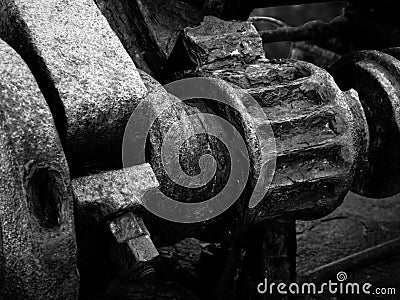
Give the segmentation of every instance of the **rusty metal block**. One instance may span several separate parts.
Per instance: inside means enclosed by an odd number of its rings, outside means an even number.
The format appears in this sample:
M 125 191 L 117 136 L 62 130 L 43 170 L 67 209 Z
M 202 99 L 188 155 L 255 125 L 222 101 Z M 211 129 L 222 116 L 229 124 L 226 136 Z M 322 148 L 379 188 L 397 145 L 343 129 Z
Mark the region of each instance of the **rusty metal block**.
M 29 1 L 25 0 L 5 1 L 0 1 L 1 8 L 0 14 L 0 36 L 22 56 L 32 71 L 51 109 L 61 137 L 72 176 L 77 177 L 104 170 L 121 168 L 120 147 L 113 147 L 121 144 L 126 123 L 138 102 L 147 92 L 132 60 L 94 2 L 89 0 L 52 2 L 40 0 Z
M 290 59 L 306 61 L 307 62 L 312 63 L 322 68 L 326 69 L 340 58 L 339 54 L 332 51 L 310 43 L 304 42 L 297 42 L 293 44 L 290 55 Z
M 117 240 L 118 243 L 123 243 L 136 238 L 140 237 L 144 235 L 149 235 L 149 233 L 143 222 L 141 218 L 130 212 L 123 215 L 109 222 L 109 226 L 111 231 Z
M 0 299 L 77 299 L 79 280 L 77 268 L 77 255 L 73 209 L 73 197 L 66 160 L 56 131 L 51 113 L 28 67 L 17 53 L 0 39 L 0 210 L 1 229 L 0 240 L 0 270 L 3 280 L 0 290 Z
M 180 1 L 168 0 L 136 0 L 132 1 L 126 0 L 94 0 L 109 22 L 111 26 L 122 42 L 138 68 L 158 78 L 165 70 L 167 61 L 179 39 L 180 33 L 186 26 L 192 26 L 198 24 L 203 16 L 201 9 Z
M 146 192 L 150 189 L 158 187 L 158 182 L 151 168 L 148 164 L 144 164 L 137 166 L 111 171 L 101 173 L 79 178 L 73 180 L 72 185 L 77 198 L 78 209 L 83 210 L 97 207 L 95 216 L 97 220 L 104 221 L 130 210 L 138 209 L 141 205 L 141 200 Z
M 149 261 L 153 259 L 159 255 L 157 250 L 151 240 L 149 235 L 142 235 L 142 236 L 132 239 L 127 242 L 137 262 L 145 262 Z

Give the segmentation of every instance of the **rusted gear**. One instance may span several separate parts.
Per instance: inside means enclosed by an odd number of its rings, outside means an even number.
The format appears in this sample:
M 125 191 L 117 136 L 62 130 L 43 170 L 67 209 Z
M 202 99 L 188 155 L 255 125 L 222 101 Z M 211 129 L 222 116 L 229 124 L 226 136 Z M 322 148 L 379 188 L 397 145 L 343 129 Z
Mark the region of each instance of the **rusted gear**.
M 215 18 L 206 18 L 200 27 L 185 30 L 185 39 L 189 52 L 197 62 L 197 68 L 186 72 L 187 76 L 199 75 L 220 78 L 235 85 L 255 98 L 264 111 L 275 135 L 277 154 L 277 164 L 273 181 L 262 203 L 248 212 L 255 223 L 278 217 L 303 218 L 310 218 L 327 214 L 340 205 L 353 181 L 357 169 L 362 169 L 366 155 L 368 140 L 367 123 L 356 93 L 353 91 L 345 94 L 338 87 L 331 76 L 324 70 L 305 62 L 285 60 L 267 60 L 263 57 L 260 39 L 249 26 L 246 32 L 242 28 L 247 24 L 222 21 Z M 221 40 L 216 48 L 215 40 Z M 254 120 L 255 125 L 260 120 Z M 212 28 L 219 28 L 214 32 Z

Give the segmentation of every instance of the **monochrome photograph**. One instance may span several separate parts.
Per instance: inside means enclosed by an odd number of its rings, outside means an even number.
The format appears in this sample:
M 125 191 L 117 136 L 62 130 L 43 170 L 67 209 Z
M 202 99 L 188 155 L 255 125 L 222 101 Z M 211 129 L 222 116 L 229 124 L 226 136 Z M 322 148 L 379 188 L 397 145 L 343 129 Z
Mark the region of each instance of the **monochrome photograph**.
M 400 39 L 399 2 L 392 0 L 0 0 L 0 300 L 305 300 L 400 300 Z

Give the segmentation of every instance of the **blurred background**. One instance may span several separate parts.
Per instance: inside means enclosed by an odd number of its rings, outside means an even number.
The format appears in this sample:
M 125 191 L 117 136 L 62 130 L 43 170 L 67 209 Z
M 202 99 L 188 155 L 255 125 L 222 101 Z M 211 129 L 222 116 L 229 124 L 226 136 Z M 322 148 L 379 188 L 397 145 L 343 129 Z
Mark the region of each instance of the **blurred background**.
M 319 20 L 327 22 L 342 14 L 343 9 L 348 3 L 339 0 L 338 2 L 326 3 L 320 3 L 300 5 L 295 5 L 256 9 L 253 11 L 252 16 L 269 16 L 280 20 L 291 26 L 299 26 L 311 20 Z M 265 50 L 269 58 L 288 58 L 292 44 L 288 42 L 280 42 L 278 43 L 272 43 L 264 45 Z M 259 31 L 274 29 L 276 27 L 266 22 L 260 22 L 255 25 Z

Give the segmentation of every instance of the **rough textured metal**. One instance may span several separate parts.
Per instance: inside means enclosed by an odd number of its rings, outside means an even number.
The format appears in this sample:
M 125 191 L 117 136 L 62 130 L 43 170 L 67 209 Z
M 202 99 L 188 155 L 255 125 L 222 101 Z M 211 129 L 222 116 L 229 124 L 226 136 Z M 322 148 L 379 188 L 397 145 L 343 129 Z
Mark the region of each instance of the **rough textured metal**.
M 353 179 L 355 172 L 366 153 L 368 136 L 366 134 L 365 123 L 359 123 L 352 113 L 348 103 L 348 99 L 338 88 L 331 77 L 324 71 L 310 64 L 289 61 L 273 63 L 264 61 L 260 61 L 241 74 L 245 77 L 250 79 L 250 86 L 237 84 L 236 78 L 229 78 L 228 74 L 223 75 L 225 79 L 242 87 L 259 102 L 272 126 L 276 140 L 278 156 L 274 179 L 264 200 L 254 212 L 255 218 L 260 220 L 273 216 L 290 216 L 296 218 L 309 218 L 314 215 L 322 215 L 330 212 L 339 205 L 344 198 Z M 271 76 L 272 70 L 276 71 L 277 76 L 282 76 L 277 82 L 273 82 L 275 76 Z
M 188 116 L 195 115 L 201 112 L 198 107 L 185 104 L 169 93 L 153 78 L 144 72 L 140 72 L 149 94 L 143 101 L 148 108 L 149 118 L 154 114 L 159 116 L 154 123 L 149 132 L 146 152 L 146 156 L 153 169 L 160 184 L 160 191 L 165 195 L 177 201 L 188 203 L 201 202 L 214 196 L 220 191 L 227 179 L 230 165 L 229 156 L 223 145 L 208 135 L 198 135 L 194 134 L 196 128 L 202 132 L 206 132 L 205 124 L 201 117 L 192 117 L 191 122 L 187 121 Z M 218 163 L 215 175 L 206 185 L 196 188 L 191 188 L 178 184 L 170 178 L 164 166 L 161 154 L 164 138 L 173 124 L 180 124 L 174 133 L 183 135 L 190 134 L 190 139 L 182 145 L 177 142 L 173 149 L 179 152 L 180 164 L 184 172 L 192 176 L 197 174 L 200 170 L 198 163 L 201 157 L 206 154 L 213 156 Z M 144 220 L 157 244 L 168 244 L 175 243 L 204 227 L 204 223 L 182 224 L 166 221 L 160 218 L 152 218 L 145 215 Z M 157 200 L 159 195 L 155 194 L 151 198 Z M 132 164 L 138 163 L 133 160 Z M 204 212 L 199 211 L 199 215 Z M 174 231 L 174 235 L 169 234 Z
M 327 68 L 335 62 L 340 58 L 339 54 L 327 49 L 322 48 L 322 47 L 305 42 L 297 42 L 292 44 L 292 48 L 290 54 L 290 59 L 306 61 L 307 62 L 312 63 L 322 68 Z
M 146 262 L 151 260 L 158 256 L 158 252 L 153 243 L 151 240 L 149 235 L 142 235 L 142 236 L 132 239 L 127 242 L 137 262 Z
M 181 31 L 187 26 L 192 26 L 197 24 L 201 21 L 202 13 L 200 9 L 180 1 L 168 0 L 136 0 L 132 1 L 124 0 L 94 0 L 109 22 L 111 26 L 122 42 L 135 63 L 137 67 L 158 78 L 163 73 L 168 59 L 178 40 Z
M 0 14 L 0 37 L 10 44 L 25 60 L 33 72 L 46 99 L 50 106 L 62 139 L 70 169 L 73 177 L 81 176 L 101 170 L 121 167 L 120 157 L 120 148 L 113 146 L 121 144 L 126 122 L 139 100 L 145 96 L 146 90 L 134 64 L 119 40 L 94 2 L 89 0 L 73 1 L 16 0 L 12 1 L 2 0 Z
M 149 232 L 142 220 L 143 211 L 142 202 L 147 192 L 158 188 L 159 184 L 152 169 L 148 163 L 118 170 L 110 171 L 80 178 L 74 179 L 72 184 L 76 197 L 77 236 L 80 248 L 80 269 L 82 273 L 84 295 L 86 295 L 88 287 L 94 278 L 105 276 L 106 270 L 102 269 L 98 271 L 91 263 L 98 265 L 102 258 L 102 264 L 106 269 L 111 263 L 113 272 L 122 273 L 132 265 L 150 260 L 156 257 L 158 253 L 150 237 Z M 103 251 L 95 251 L 100 241 L 104 247 Z M 84 261 L 81 257 L 91 256 Z M 134 244 L 139 244 L 136 250 Z M 99 228 L 104 231 L 99 233 Z M 141 243 L 144 238 L 146 243 Z
M 368 121 L 370 136 L 370 140 L 368 152 L 368 168 L 355 188 L 355 192 L 368 197 L 375 198 L 387 197 L 397 194 L 400 190 L 400 100 L 400 62 L 392 56 L 376 51 L 359 51 L 345 56 L 334 64 L 330 70 L 339 86 L 344 90 L 352 88 L 358 91 Z
M 357 157 L 356 162 L 357 167 L 356 167 L 352 182 L 349 188 L 353 191 L 359 191 L 364 185 L 364 179 L 368 171 L 368 155 L 370 139 L 370 135 L 368 123 L 362 104 L 356 91 L 352 89 L 344 92 L 346 98 L 346 102 L 349 106 L 351 112 L 354 119 L 354 124 L 357 125 L 351 128 L 355 132 L 355 136 L 364 137 L 359 139 L 356 139 L 354 145 L 355 149 L 359 149 L 360 153 Z
M 399 60 L 400 58 L 400 48 L 398 47 L 391 47 L 393 48 L 388 48 L 381 51 L 388 54 L 389 54 Z
M 294 221 L 287 221 L 277 220 L 268 223 L 264 226 L 246 234 L 245 238 L 249 246 L 245 249 L 246 255 L 244 259 L 241 277 L 236 282 L 236 292 L 233 288 L 228 290 L 231 297 L 236 293 L 240 299 L 244 298 L 257 299 L 259 295 L 257 288 L 258 284 L 266 278 L 272 278 L 278 282 L 288 283 L 296 281 L 296 226 Z M 286 300 L 285 295 L 280 295 L 276 298 L 272 295 L 272 299 Z
M 345 22 L 342 18 L 338 17 L 328 24 L 318 20 L 308 22 L 299 27 L 292 27 L 280 20 L 270 17 L 250 17 L 248 21 L 257 22 L 266 22 L 277 28 L 272 30 L 260 31 L 260 36 L 262 37 L 264 45 L 267 44 L 277 42 L 291 42 L 290 44 L 289 59 L 300 60 L 315 64 L 320 67 L 325 68 L 329 67 L 332 63 L 339 59 L 340 55 L 334 51 L 306 41 L 314 41 L 320 39 L 325 40 L 323 41 L 329 40 L 329 44 L 334 43 L 336 46 L 339 42 L 337 38 L 336 38 L 343 29 Z
M 263 58 L 235 61 L 229 62 L 229 57 L 225 56 L 222 63 L 198 64 L 195 68 L 177 76 L 203 76 L 221 78 L 237 86 L 236 95 L 243 94 L 243 90 L 255 98 L 266 114 L 267 119 L 254 118 L 245 128 L 256 128 L 264 123 L 268 123 L 272 126 L 276 141 L 277 162 L 274 178 L 262 202 L 253 209 L 248 209 L 246 205 L 241 206 L 242 219 L 243 223 L 234 227 L 227 253 L 226 266 L 220 280 L 220 290 L 227 291 L 230 299 L 233 293 L 236 298 L 251 296 L 251 292 L 241 295 L 238 288 L 235 292 L 235 284 L 242 282 L 242 290 L 253 291 L 252 281 L 260 283 L 267 273 L 270 280 L 278 282 L 289 282 L 295 271 L 295 262 L 296 240 L 294 219 L 305 218 L 316 218 L 327 214 L 340 205 L 350 186 L 357 171 L 362 169 L 365 160 L 369 136 L 365 116 L 357 95 L 353 90 L 346 94 L 341 91 L 327 72 L 311 64 L 286 60 L 267 60 Z M 223 21 L 210 21 L 209 30 L 186 30 L 191 36 L 185 35 L 185 39 L 189 39 L 188 48 L 192 57 L 200 57 L 204 53 L 216 53 L 223 52 L 225 46 L 211 41 L 223 39 L 225 35 L 214 29 L 222 26 Z M 263 155 L 265 142 L 263 134 L 253 137 L 253 147 L 247 147 L 261 165 L 268 160 L 269 155 Z M 240 44 L 233 45 L 230 51 L 245 56 L 242 45 L 246 44 L 246 37 L 232 29 L 230 40 L 240 40 Z M 201 53 L 197 55 L 196 41 L 202 45 Z M 256 230 L 263 226 L 270 226 L 267 236 L 264 229 Z M 282 224 L 277 219 L 286 219 Z M 257 53 L 257 45 L 252 52 Z M 245 112 L 238 110 L 239 116 Z M 284 227 L 292 229 L 285 232 Z M 194 36 L 195 32 L 199 32 L 199 36 Z M 202 27 L 208 28 L 203 22 Z M 206 44 L 203 40 L 210 41 Z
M 251 58 L 249 63 L 235 63 L 235 58 L 232 58 L 233 63 L 226 62 L 227 68 L 216 68 L 217 64 L 198 65 L 196 69 L 188 72 L 189 76 L 197 75 L 221 78 L 239 87 L 255 98 L 263 109 L 274 131 L 277 149 L 277 164 L 273 181 L 264 200 L 254 209 L 247 212 L 248 221 L 255 222 L 278 217 L 311 218 L 329 213 L 341 203 L 348 190 L 356 171 L 366 154 L 368 136 L 365 122 L 359 122 L 360 117 L 352 114 L 348 101 L 356 101 L 356 97 L 351 99 L 341 91 L 327 72 L 311 64 L 286 60 L 271 61 L 261 58 L 255 60 Z M 192 56 L 196 56 L 196 42 L 203 46 L 201 53 L 223 53 L 225 45 L 216 43 L 204 44 L 204 40 L 222 39 L 226 34 L 209 28 L 218 28 L 224 25 L 215 25 L 215 19 L 206 19 L 202 25 L 203 29 L 189 30 L 191 45 L 190 50 Z M 230 51 L 244 53 L 240 45 L 235 45 Z M 241 32 L 232 31 L 232 36 L 239 40 Z M 240 39 L 241 43 L 246 44 L 247 40 Z M 251 149 L 255 154 L 259 149 Z M 203 49 L 207 44 L 210 49 Z M 255 125 L 260 120 L 254 120 Z M 266 158 L 260 157 L 261 161 Z
M 252 11 L 254 7 L 254 1 L 238 1 L 216 0 L 205 0 L 204 3 L 204 8 L 209 15 L 213 15 L 217 17 L 221 18 L 225 20 L 247 20 Z M 263 5 L 262 7 L 268 7 Z
M 186 28 L 184 31 L 185 37 L 184 41 L 189 55 L 199 68 L 206 70 L 215 70 L 219 68 L 237 68 L 243 66 L 261 58 L 265 58 L 265 54 L 263 48 L 262 41 L 255 27 L 249 22 L 222 22 L 217 17 L 205 17 L 200 26 L 193 28 Z
M 4 285 L 5 263 L 4 256 L 3 244 L 2 225 L 3 222 L 0 215 L 0 289 L 2 289 Z
M 72 185 L 77 198 L 77 209 L 82 211 L 87 210 L 94 210 L 95 217 L 100 221 L 106 220 L 126 211 L 140 208 L 142 199 L 147 191 L 153 188 L 157 188 L 159 185 L 151 167 L 148 163 L 119 170 L 110 171 L 72 180 Z
M 111 231 L 117 240 L 118 243 L 123 243 L 128 241 L 139 237 L 145 235 L 149 235 L 149 233 L 142 220 L 142 219 L 131 212 L 129 212 L 109 222 L 109 226 Z
M 3 273 L 4 279 L 3 285 L 0 289 L 0 299 L 78 299 L 78 278 L 72 193 L 67 165 L 50 111 L 29 69 L 17 53 L 0 39 L 0 208 L 2 250 L 4 257 Z

